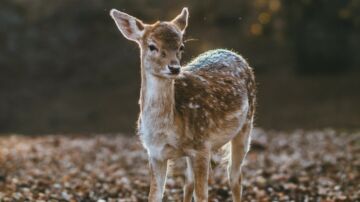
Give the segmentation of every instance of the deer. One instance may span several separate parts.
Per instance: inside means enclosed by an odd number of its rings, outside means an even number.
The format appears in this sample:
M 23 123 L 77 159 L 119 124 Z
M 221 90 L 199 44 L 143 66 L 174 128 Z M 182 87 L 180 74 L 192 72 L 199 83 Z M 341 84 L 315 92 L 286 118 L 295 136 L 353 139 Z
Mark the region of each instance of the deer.
M 225 145 L 229 145 L 230 154 L 228 166 L 228 178 L 233 200 L 237 202 L 241 201 L 242 193 L 242 166 L 246 155 L 250 148 L 251 134 L 254 119 L 256 96 L 256 85 L 253 70 L 241 55 L 226 49 L 215 49 L 203 53 L 184 66 L 180 65 L 182 54 L 185 48 L 184 43 L 184 36 L 188 23 L 189 13 L 188 8 L 184 7 L 179 15 L 170 21 L 158 21 L 152 24 L 147 24 L 135 17 L 115 9 L 111 9 L 110 14 L 117 27 L 125 38 L 138 44 L 140 49 L 141 69 L 141 84 L 139 104 L 140 110 L 137 126 L 139 138 L 148 155 L 150 179 L 150 189 L 147 201 L 154 202 L 162 201 L 165 187 L 169 160 L 180 158 L 186 158 L 186 164 L 183 202 L 192 202 L 193 196 L 196 202 L 208 201 L 208 185 L 210 161 L 212 153 Z

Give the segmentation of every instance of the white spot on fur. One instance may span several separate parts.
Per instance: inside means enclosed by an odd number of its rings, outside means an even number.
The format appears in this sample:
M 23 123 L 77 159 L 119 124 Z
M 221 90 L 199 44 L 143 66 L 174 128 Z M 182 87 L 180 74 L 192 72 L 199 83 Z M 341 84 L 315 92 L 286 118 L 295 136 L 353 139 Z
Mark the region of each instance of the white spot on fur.
M 197 104 L 192 103 L 190 102 L 189 104 L 189 108 L 194 109 L 201 107 Z

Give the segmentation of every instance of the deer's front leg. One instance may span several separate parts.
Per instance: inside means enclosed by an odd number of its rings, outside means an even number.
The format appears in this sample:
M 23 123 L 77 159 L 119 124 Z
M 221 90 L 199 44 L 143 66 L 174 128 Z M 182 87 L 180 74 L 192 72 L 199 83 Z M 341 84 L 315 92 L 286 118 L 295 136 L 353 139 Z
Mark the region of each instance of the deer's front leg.
M 186 157 L 187 169 L 186 167 L 185 178 L 184 193 L 184 197 L 183 202 L 192 202 L 193 193 L 194 189 L 194 176 L 193 167 L 191 161 L 189 157 Z
M 151 202 L 161 202 L 163 197 L 164 190 L 167 172 L 167 160 L 159 160 L 151 158 L 150 158 L 149 162 L 150 170 L 151 181 L 150 186 L 150 191 L 148 201 Z
M 192 169 L 194 173 L 195 197 L 195 201 L 198 202 L 207 202 L 208 200 L 208 185 L 209 167 L 210 155 L 210 151 L 209 149 L 205 149 L 201 151 L 198 151 L 192 158 L 191 156 L 191 161 Z

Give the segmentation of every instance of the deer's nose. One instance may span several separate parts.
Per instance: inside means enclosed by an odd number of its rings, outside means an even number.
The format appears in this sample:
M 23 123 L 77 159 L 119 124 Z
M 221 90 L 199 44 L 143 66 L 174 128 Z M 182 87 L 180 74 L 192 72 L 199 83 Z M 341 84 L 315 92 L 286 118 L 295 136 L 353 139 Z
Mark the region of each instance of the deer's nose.
M 180 72 L 180 65 L 168 65 L 168 69 L 170 70 L 171 74 L 179 74 Z

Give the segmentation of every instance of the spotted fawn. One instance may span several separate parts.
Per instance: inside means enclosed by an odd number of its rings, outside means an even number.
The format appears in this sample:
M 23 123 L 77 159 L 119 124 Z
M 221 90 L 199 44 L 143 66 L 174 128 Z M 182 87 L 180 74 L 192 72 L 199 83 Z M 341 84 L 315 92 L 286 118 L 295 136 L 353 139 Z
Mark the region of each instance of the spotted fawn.
M 140 112 L 138 120 L 138 130 L 141 141 L 148 154 L 151 180 L 150 191 L 148 198 L 149 202 L 162 201 L 167 173 L 167 160 L 182 157 L 186 158 L 187 165 L 184 190 L 184 202 L 192 202 L 193 193 L 196 202 L 208 202 L 208 187 L 210 154 L 229 142 L 231 155 L 228 167 L 228 176 L 234 202 L 241 202 L 242 188 L 241 184 L 242 180 L 241 168 L 246 154 L 249 150 L 255 109 L 255 96 L 256 88 L 253 70 L 241 56 L 228 50 L 219 49 L 206 52 L 202 54 L 185 66 L 179 66 L 184 46 L 184 34 L 188 24 L 189 13 L 187 8 L 183 8 L 182 12 L 171 21 L 158 21 L 153 24 L 145 24 L 141 20 L 113 8 L 110 13 L 118 28 L 125 38 L 135 42 L 139 45 L 141 57 L 141 67 Z

